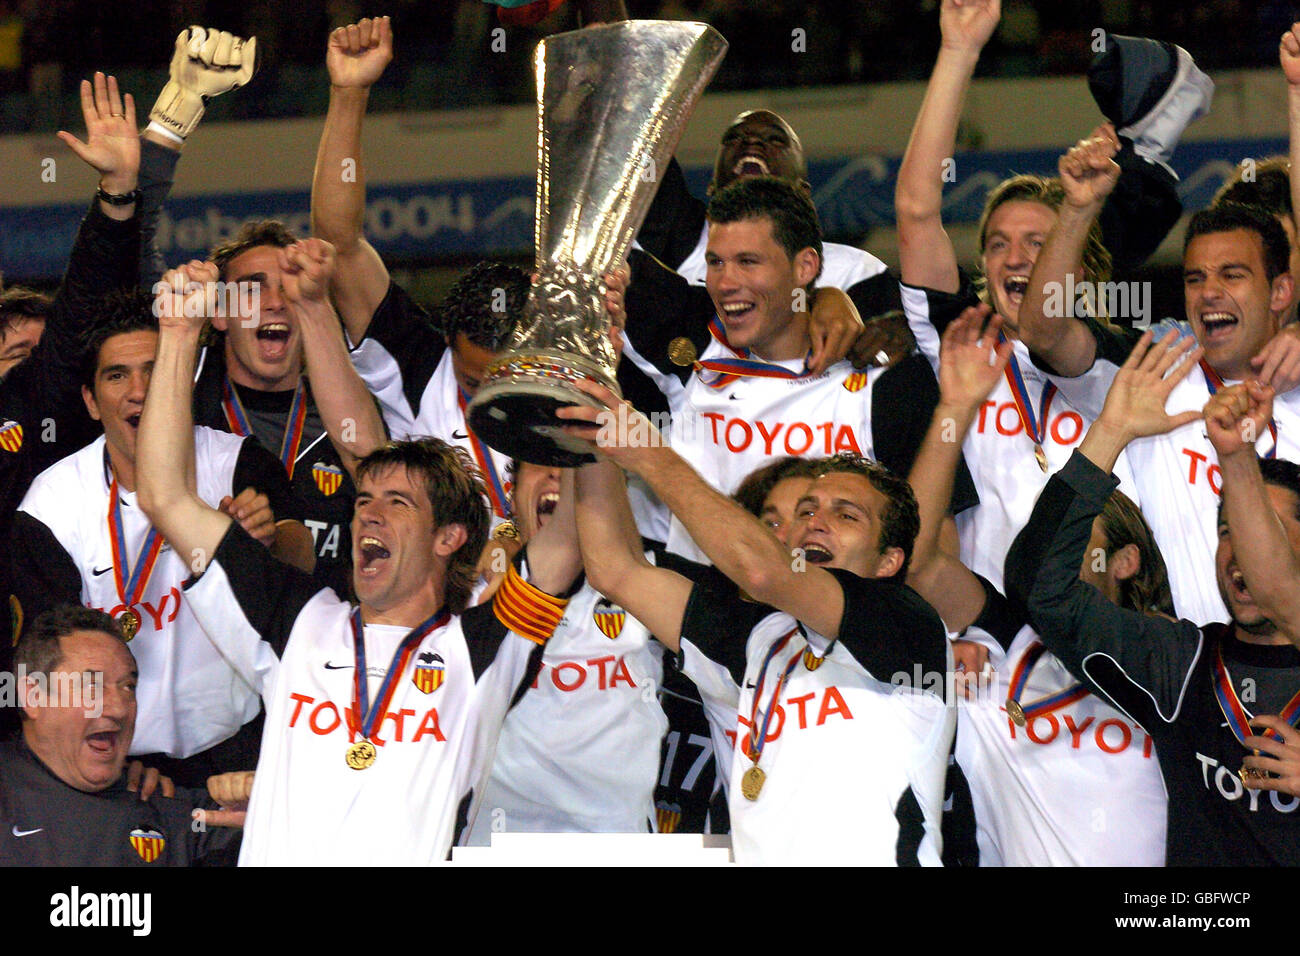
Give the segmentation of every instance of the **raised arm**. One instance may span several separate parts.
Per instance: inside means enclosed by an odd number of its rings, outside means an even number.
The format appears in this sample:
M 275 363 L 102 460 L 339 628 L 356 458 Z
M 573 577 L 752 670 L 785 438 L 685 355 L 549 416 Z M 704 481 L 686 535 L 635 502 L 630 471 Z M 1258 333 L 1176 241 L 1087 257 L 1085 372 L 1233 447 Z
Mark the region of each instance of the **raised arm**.
M 1047 360 L 1056 372 L 1069 377 L 1081 375 L 1093 365 L 1097 342 L 1084 323 L 1074 316 L 1074 303 L 1065 301 L 1065 291 L 1084 279 L 1081 265 L 1087 240 L 1105 202 L 1119 180 L 1121 169 L 1113 159 L 1121 147 L 1112 127 L 1105 123 L 1063 155 L 1057 165 L 1066 196 L 1058 212 L 1058 219 L 1037 256 L 1018 316 L 1019 333 L 1026 346 Z
M 149 124 L 141 134 L 141 161 L 139 178 L 141 250 L 140 287 L 149 291 L 166 270 L 164 258 L 155 243 L 159 215 L 173 185 L 175 169 L 187 137 L 201 118 L 206 102 L 212 97 L 246 84 L 256 70 L 256 38 L 243 39 L 221 31 L 192 27 L 178 34 L 169 65 L 169 78 L 151 112 Z M 197 105 L 198 111 L 190 122 L 181 115 L 184 109 Z M 177 93 L 187 89 L 197 96 L 197 102 Z
M 60 422 L 82 420 L 85 414 L 80 392 L 80 360 L 85 330 L 94 320 L 104 295 L 133 287 L 138 280 L 139 234 L 138 204 L 131 198 L 137 186 L 140 151 L 132 96 L 120 96 L 115 78 L 96 73 L 93 82 L 81 82 L 80 99 L 86 131 L 85 142 L 64 131 L 58 137 L 99 175 L 99 186 L 109 195 L 122 197 L 126 203 L 115 205 L 96 198 L 80 226 L 43 336 L 26 365 L 43 412 Z M 32 442 L 39 469 L 76 450 L 65 441 Z
M 959 318 L 950 323 L 943 336 L 939 372 L 940 400 L 909 477 L 919 508 L 920 528 L 913 550 L 906 582 L 937 610 L 950 631 L 961 631 L 976 619 L 985 605 L 985 592 L 978 579 L 958 559 L 940 549 L 940 531 L 946 519 L 963 442 L 981 406 L 1002 375 L 1013 349 L 1012 342 L 997 343 L 1002 320 L 995 315 L 985 328 L 988 306 L 967 309 Z
M 790 552 L 751 514 L 707 483 L 693 468 L 667 445 L 651 423 L 607 389 L 587 380 L 577 386 L 601 403 L 601 409 L 575 405 L 559 410 L 559 415 L 576 423 L 565 428 L 572 437 L 595 441 L 591 450 L 638 474 L 682 523 L 716 567 L 756 601 L 786 611 L 828 638 L 837 637 L 845 608 L 844 589 L 829 571 L 794 560 Z
M 158 349 L 139 428 L 136 475 L 140 507 L 174 550 L 188 562 L 193 573 L 198 574 L 206 569 L 233 520 L 202 501 L 187 478 L 187 466 L 194 458 L 192 395 L 199 336 L 207 313 L 205 283 L 215 282 L 220 275 L 215 265 L 206 263 L 169 271 L 161 281 L 168 287 L 154 300 L 159 319 Z
M 562 596 L 569 592 L 583 567 L 576 522 L 575 497 L 575 485 L 573 469 L 561 470 L 559 500 L 550 521 L 527 542 L 526 553 L 530 583 L 551 595 Z
M 1231 538 L 1234 559 L 1245 580 L 1252 602 L 1294 643 L 1300 646 L 1300 561 L 1282 523 L 1272 506 L 1255 450 L 1255 440 L 1266 432 L 1272 415 L 1273 390 L 1254 381 L 1219 389 L 1203 410 L 1208 435 L 1216 450 L 1223 477 L 1221 522 L 1225 522 Z
M 1300 128 L 1300 21 L 1283 34 L 1279 50 L 1280 64 L 1287 82 L 1288 106 L 1289 153 L 1292 170 L 1300 168 Z M 1290 183 L 1292 210 L 1300 209 L 1300 177 L 1291 176 Z M 1300 277 L 1295 277 L 1299 283 Z
M 313 234 L 333 244 L 338 253 L 338 264 L 329 289 L 353 344 L 360 343 L 389 286 L 389 274 L 382 260 L 363 235 L 366 183 L 361 144 L 361 131 L 370 89 L 392 59 L 391 19 L 383 16 L 336 29 L 330 34 L 326 60 L 331 82 L 329 107 L 319 147 L 312 185 L 311 216 Z
M 576 481 L 577 524 L 583 560 L 589 583 L 599 592 L 618 604 L 644 624 L 659 641 L 675 652 L 679 650 L 682 624 L 692 585 L 689 580 L 673 571 L 656 567 L 646 560 L 628 501 L 623 472 L 612 461 L 599 461 L 577 470 Z
M 959 291 L 959 272 L 951 241 L 944 230 L 941 215 L 944 172 L 953 161 L 958 126 L 968 87 L 981 51 L 1000 19 L 1000 0 L 943 0 L 940 15 L 942 44 L 898 174 L 895 198 L 901 277 L 906 284 L 952 293 Z
M 337 267 L 334 249 L 328 242 L 314 237 L 282 249 L 280 255 L 284 279 L 284 294 L 302 329 L 306 370 L 312 386 L 312 395 L 330 440 L 350 474 L 354 472 L 357 461 L 382 445 L 386 438 L 381 416 L 373 398 L 353 366 L 341 334 L 338 318 L 326 293 Z
M 1165 404 L 1174 387 L 1193 369 L 1204 351 L 1189 337 L 1180 341 L 1178 330 L 1171 330 L 1162 340 L 1153 343 L 1151 331 L 1145 332 L 1117 373 L 1108 393 L 1101 413 L 1089 428 L 1077 450 L 1105 473 L 1111 473 L 1121 451 L 1133 440 L 1166 433 L 1200 418 L 1199 411 L 1187 411 L 1171 416 L 1165 411 Z

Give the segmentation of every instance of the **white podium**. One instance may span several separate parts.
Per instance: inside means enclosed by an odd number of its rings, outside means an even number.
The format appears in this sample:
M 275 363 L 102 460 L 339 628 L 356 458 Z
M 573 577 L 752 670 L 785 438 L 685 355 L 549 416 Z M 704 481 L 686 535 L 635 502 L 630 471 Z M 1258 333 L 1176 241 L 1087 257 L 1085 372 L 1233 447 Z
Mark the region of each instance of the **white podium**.
M 453 847 L 451 861 L 453 865 L 489 867 L 493 866 L 692 867 L 725 866 L 731 864 L 730 840 L 726 835 L 664 834 L 493 833 L 491 847 Z

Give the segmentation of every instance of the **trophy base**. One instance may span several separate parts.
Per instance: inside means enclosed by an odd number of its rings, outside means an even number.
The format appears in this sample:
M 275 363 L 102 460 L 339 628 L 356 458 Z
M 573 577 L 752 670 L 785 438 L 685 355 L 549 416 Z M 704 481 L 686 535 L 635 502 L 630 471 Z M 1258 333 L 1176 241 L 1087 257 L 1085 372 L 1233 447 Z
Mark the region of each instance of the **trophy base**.
M 558 379 L 536 380 L 504 377 L 481 387 L 467 410 L 467 419 L 474 432 L 494 450 L 523 462 L 567 468 L 591 463 L 595 460 L 584 443 L 565 434 L 562 429 L 573 422 L 556 416 L 557 408 L 576 405 L 599 407 L 593 399 Z

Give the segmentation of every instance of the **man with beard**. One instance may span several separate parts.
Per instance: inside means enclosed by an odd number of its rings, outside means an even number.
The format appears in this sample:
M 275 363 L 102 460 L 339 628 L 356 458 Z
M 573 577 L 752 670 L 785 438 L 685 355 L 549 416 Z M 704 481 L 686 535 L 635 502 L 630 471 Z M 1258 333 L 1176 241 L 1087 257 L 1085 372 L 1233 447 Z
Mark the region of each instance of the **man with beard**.
M 1077 677 L 1100 689 L 1122 712 L 1144 715 L 1144 727 L 1154 740 L 1169 801 L 1166 865 L 1295 865 L 1300 859 L 1297 830 L 1299 798 L 1259 788 L 1269 771 L 1279 769 L 1271 743 L 1266 754 L 1256 732 L 1291 740 L 1254 714 L 1276 714 L 1290 726 L 1300 713 L 1300 654 L 1296 637 L 1268 618 L 1251 594 L 1255 586 L 1266 587 L 1253 566 L 1237 564 L 1244 543 L 1237 540 L 1232 519 L 1220 514 L 1213 576 L 1232 623 L 1202 625 L 1117 607 L 1078 578 L 1093 522 L 1116 483 L 1110 472 L 1121 450 L 1131 441 L 1188 425 L 1204 429 L 1223 450 L 1234 453 L 1257 438 L 1268 442 L 1268 390 L 1256 390 L 1257 403 L 1243 414 L 1216 398 L 1206 410 L 1165 411 L 1170 395 L 1195 369 L 1200 350 L 1174 344 L 1175 332 L 1153 346 L 1148 331 L 1119 370 L 1101 412 L 1067 465 L 1051 478 L 1008 557 L 1006 577 L 1011 598 L 1026 601 L 1029 617 L 1047 648 Z M 1271 458 L 1259 464 L 1273 516 L 1284 531 L 1291 555 L 1300 550 L 1300 468 L 1288 461 Z

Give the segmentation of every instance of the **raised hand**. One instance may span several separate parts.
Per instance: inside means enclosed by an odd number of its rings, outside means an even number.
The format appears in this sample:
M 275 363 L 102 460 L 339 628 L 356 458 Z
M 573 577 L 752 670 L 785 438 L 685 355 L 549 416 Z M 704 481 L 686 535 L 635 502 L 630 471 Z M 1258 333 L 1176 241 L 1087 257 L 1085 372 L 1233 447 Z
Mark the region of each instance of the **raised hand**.
M 1109 195 L 1118 181 L 1121 170 L 1113 158 L 1119 151 L 1121 145 L 1111 124 L 1102 124 L 1095 129 L 1089 138 L 1081 140 L 1059 160 L 1058 168 L 1068 204 L 1078 207 L 1099 204 Z
M 1208 436 L 1220 459 L 1245 451 L 1254 452 L 1253 446 L 1260 434 L 1267 429 L 1272 413 L 1274 390 L 1254 381 L 1221 388 L 1213 395 L 1203 410 Z
M 1164 410 L 1167 400 L 1174 387 L 1187 376 L 1203 352 L 1191 337 L 1179 341 L 1177 329 L 1171 331 L 1160 341 L 1152 344 L 1152 332 L 1146 331 L 1114 378 L 1097 423 L 1125 436 L 1126 440 L 1166 433 L 1201 418 L 1201 412 L 1191 410 L 1171 416 Z
M 82 80 L 80 87 L 81 106 L 86 129 L 86 142 L 65 131 L 59 131 L 57 135 L 75 154 L 100 174 L 100 186 L 106 192 L 116 195 L 129 193 L 137 187 L 140 159 L 140 140 L 133 97 L 128 93 L 124 97 L 120 95 L 116 78 L 97 71 L 93 81 Z
M 965 309 L 959 317 L 949 324 L 942 338 L 939 373 L 940 401 L 945 405 L 969 410 L 978 407 L 997 385 L 1013 353 L 1014 345 L 1009 341 L 998 343 L 1002 317 L 994 314 L 989 320 L 990 307 L 985 304 Z
M 977 52 L 983 48 L 995 30 L 1000 18 L 1000 0 L 943 0 L 940 13 L 940 23 L 942 43 L 945 48 Z
M 321 302 L 325 300 L 336 263 L 336 250 L 332 244 L 318 238 L 309 238 L 295 243 L 280 250 L 280 263 L 283 274 L 283 292 L 287 300 L 294 305 Z
M 1282 35 L 1279 50 L 1280 65 L 1289 84 L 1293 86 L 1300 86 L 1300 22 L 1296 22 Z
M 244 85 L 251 79 L 256 69 L 256 38 L 243 39 L 227 32 L 206 29 L 200 26 L 192 26 L 177 36 L 169 69 L 169 79 L 150 113 L 150 120 L 182 139 L 191 133 L 202 117 L 207 99 Z
M 354 24 L 336 29 L 330 34 L 327 48 L 326 63 L 332 87 L 368 88 L 378 81 L 393 56 L 391 22 L 388 16 L 377 18 L 365 18 Z
M 218 306 L 216 284 L 220 273 L 215 263 L 193 260 L 187 264 L 168 270 L 154 287 L 154 314 L 158 318 L 160 327 L 189 327 L 197 332 L 215 314 Z

